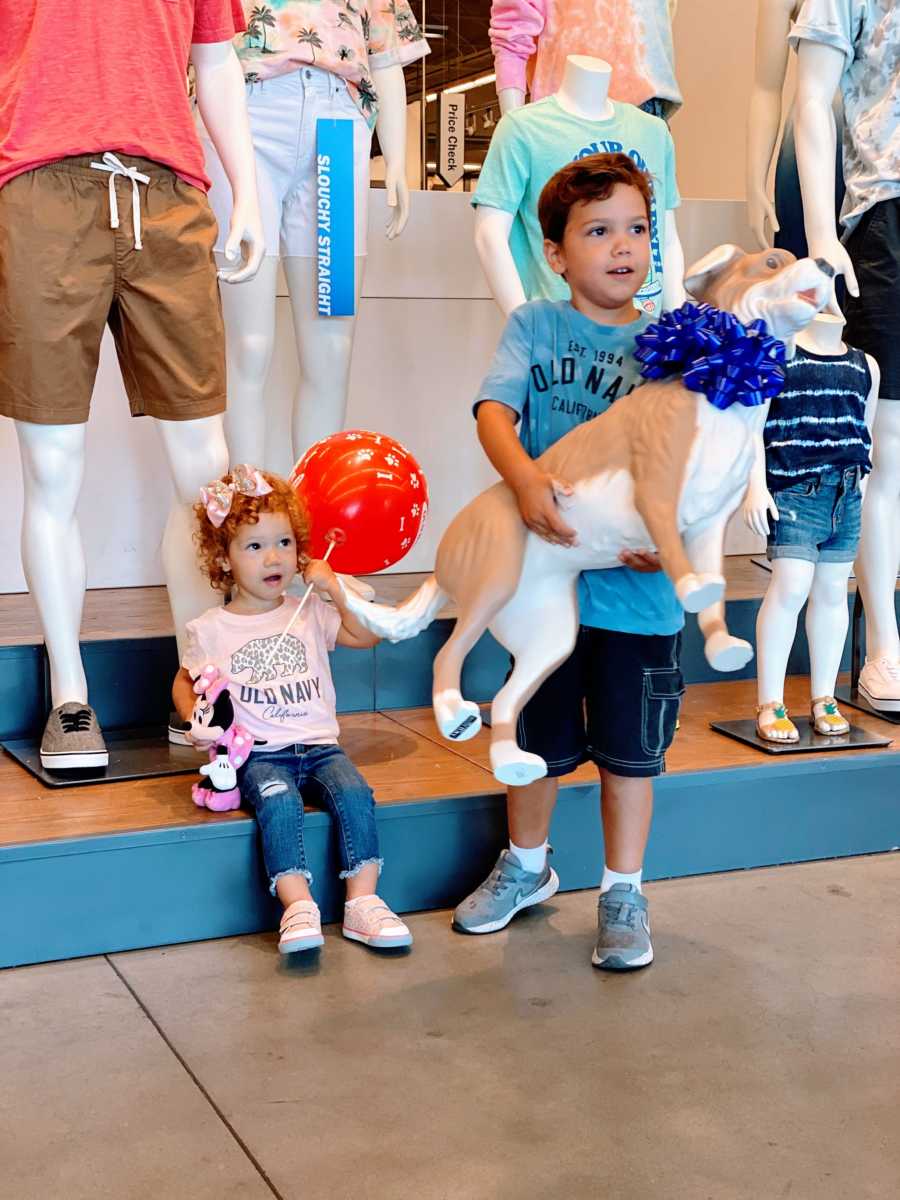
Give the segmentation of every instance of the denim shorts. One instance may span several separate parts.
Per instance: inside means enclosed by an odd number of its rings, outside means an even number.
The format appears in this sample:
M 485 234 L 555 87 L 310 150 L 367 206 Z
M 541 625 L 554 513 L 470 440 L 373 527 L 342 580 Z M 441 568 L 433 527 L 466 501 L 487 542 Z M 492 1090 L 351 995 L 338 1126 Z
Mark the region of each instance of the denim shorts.
M 570 774 L 581 762 L 590 761 L 618 776 L 651 777 L 664 772 L 664 755 L 674 735 L 684 684 L 679 664 L 681 633 L 667 636 L 630 634 L 582 626 L 572 655 L 544 682 L 520 714 L 516 733 L 520 747 L 546 759 L 549 778 Z
M 817 479 L 803 481 L 772 493 L 780 519 L 771 523 L 766 556 L 771 560 L 778 558 L 794 558 L 813 562 L 852 563 L 856 556 L 861 527 L 861 513 L 860 468 L 827 471 Z

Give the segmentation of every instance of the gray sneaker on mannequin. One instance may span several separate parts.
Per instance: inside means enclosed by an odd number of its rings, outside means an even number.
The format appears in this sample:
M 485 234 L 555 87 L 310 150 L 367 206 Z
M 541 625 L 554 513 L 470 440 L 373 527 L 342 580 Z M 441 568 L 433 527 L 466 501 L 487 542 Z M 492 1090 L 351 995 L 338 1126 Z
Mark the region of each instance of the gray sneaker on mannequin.
M 94 711 L 89 705 L 78 702 L 68 702 L 53 709 L 48 717 L 40 747 L 41 765 L 48 770 L 74 770 L 108 766 L 108 752 Z
M 547 900 L 557 892 L 560 886 L 558 876 L 548 863 L 542 872 L 536 873 L 525 871 L 510 850 L 503 850 L 488 878 L 456 908 L 453 917 L 453 928 L 460 932 L 475 934 L 491 933 L 504 929 L 519 911 Z
M 647 900 L 635 886 L 625 883 L 616 883 L 598 898 L 598 936 L 592 959 L 593 965 L 601 969 L 620 971 L 634 970 L 650 964 L 653 959 Z

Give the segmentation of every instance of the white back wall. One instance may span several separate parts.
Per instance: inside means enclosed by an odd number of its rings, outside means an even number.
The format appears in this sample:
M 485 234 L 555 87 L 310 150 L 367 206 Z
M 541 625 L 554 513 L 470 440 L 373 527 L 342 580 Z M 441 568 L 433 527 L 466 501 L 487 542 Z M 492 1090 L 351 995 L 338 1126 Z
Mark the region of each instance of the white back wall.
M 370 254 L 353 363 L 347 425 L 379 429 L 401 439 L 421 462 L 429 483 L 432 504 L 429 523 L 418 545 L 396 570 L 430 570 L 437 542 L 453 513 L 495 478 L 476 441 L 470 406 L 502 329 L 502 319 L 487 291 L 473 247 L 471 210 L 466 195 L 413 192 L 410 225 L 401 239 L 388 244 L 382 234 L 387 218 L 383 191 L 375 190 L 370 208 Z M 158 549 L 172 493 L 166 465 L 152 420 L 130 418 L 111 341 L 106 337 L 89 425 L 87 469 L 79 513 L 88 566 L 88 587 L 138 586 L 163 582 Z M 2 418 L 0 428 L 0 593 L 26 590 L 20 564 L 21 475 L 13 423 Z M 678 217 L 689 262 L 720 241 L 744 241 L 743 205 L 726 201 L 686 201 Z M 289 470 L 287 416 L 296 364 L 285 299 L 280 300 L 278 349 L 270 380 L 272 447 L 280 447 L 278 467 Z M 728 543 L 732 553 L 759 548 L 740 533 Z

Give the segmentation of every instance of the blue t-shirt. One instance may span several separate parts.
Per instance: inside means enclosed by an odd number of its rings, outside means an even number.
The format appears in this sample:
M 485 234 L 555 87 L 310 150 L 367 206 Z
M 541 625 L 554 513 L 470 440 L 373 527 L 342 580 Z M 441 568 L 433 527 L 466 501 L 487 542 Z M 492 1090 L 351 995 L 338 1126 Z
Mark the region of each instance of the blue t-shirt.
M 650 316 L 640 315 L 624 326 L 600 326 L 574 308 L 570 302 L 539 300 L 520 305 L 509 317 L 489 371 L 479 391 L 474 410 L 484 400 L 498 401 L 518 413 L 521 442 L 529 455 L 535 459 L 578 424 L 597 416 L 640 383 L 639 368 L 633 356 L 636 336 L 650 324 Z M 624 566 L 582 573 L 578 587 L 581 624 L 626 633 L 672 635 L 683 627 L 684 614 L 671 583 L 663 572 L 641 573 Z
M 496 127 L 471 203 L 499 209 L 514 216 L 508 243 L 527 298 L 569 299 L 567 283 L 550 269 L 543 254 L 543 236 L 538 219 L 538 201 L 544 185 L 560 168 L 575 160 L 597 153 L 623 152 L 651 176 L 653 197 L 651 208 L 651 259 L 649 275 L 634 299 L 638 309 L 658 315 L 662 305 L 663 250 L 665 235 L 665 213 L 681 203 L 676 182 L 674 144 L 665 122 L 629 104 L 613 102 L 613 116 L 605 121 L 589 120 L 568 113 L 553 95 L 507 113 Z

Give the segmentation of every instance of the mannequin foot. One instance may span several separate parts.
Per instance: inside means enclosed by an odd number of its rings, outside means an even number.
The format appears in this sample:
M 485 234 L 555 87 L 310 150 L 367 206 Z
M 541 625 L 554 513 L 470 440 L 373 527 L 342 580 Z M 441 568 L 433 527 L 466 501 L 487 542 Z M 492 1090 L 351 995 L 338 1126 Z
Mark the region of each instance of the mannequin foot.
M 53 709 L 48 717 L 40 747 L 41 762 L 44 769 L 58 771 L 108 767 L 108 752 L 94 711 L 87 703 L 67 702 Z
M 837 736 L 848 733 L 850 728 L 849 723 L 840 712 L 834 697 L 826 696 L 811 700 L 811 722 L 816 733 L 824 735 Z
M 718 630 L 705 639 L 705 656 L 712 669 L 722 672 L 728 672 L 740 670 L 750 662 L 753 656 L 752 646 L 747 641 L 734 637 L 722 630 Z
M 859 691 L 874 708 L 891 712 L 900 711 L 900 661 L 888 659 L 886 656 L 872 660 L 867 660 L 860 673 L 858 685 Z
M 799 741 L 799 732 L 794 724 L 790 719 L 783 701 L 772 701 L 758 706 L 756 724 L 758 736 L 764 740 L 789 743 Z
M 723 576 L 709 573 L 689 573 L 677 580 L 675 586 L 678 599 L 686 612 L 699 612 L 723 599 L 725 591 L 725 581 Z

